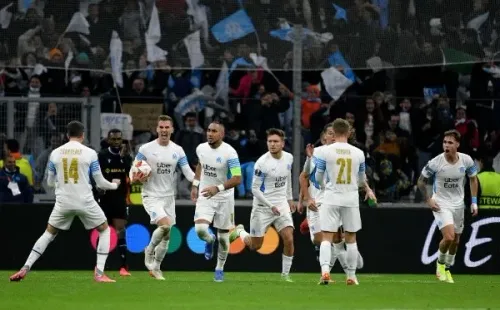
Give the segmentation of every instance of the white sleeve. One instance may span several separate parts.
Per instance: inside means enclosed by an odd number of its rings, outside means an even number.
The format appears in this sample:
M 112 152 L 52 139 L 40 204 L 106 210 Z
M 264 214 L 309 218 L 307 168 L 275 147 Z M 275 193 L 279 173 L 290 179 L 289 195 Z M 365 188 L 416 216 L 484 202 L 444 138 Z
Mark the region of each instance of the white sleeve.
M 195 174 L 190 167 L 186 156 L 184 151 L 182 147 L 181 147 L 179 151 L 179 159 L 177 164 L 180 168 L 181 169 L 183 174 L 189 182 L 192 182 L 194 178 Z
M 427 179 L 434 177 L 438 170 L 437 159 L 439 157 L 435 157 L 427 163 L 427 164 L 423 169 L 421 175 Z
M 92 150 L 91 157 L 90 171 L 96 183 L 96 187 L 106 190 L 115 190 L 118 188 L 118 184 L 107 181 L 103 176 L 100 167 L 97 154 L 94 150 L 93 152 Z
M 52 152 L 51 155 L 49 157 L 48 166 L 47 185 L 50 187 L 54 187 L 56 182 L 56 174 L 57 174 L 55 165 L 53 161 L 53 159 Z
M 263 191 L 260 189 L 264 188 L 264 186 L 265 176 L 266 176 L 264 171 L 262 171 L 263 168 L 259 160 L 255 164 L 254 168 L 254 172 L 252 186 L 252 193 L 257 200 L 261 203 L 271 208 L 274 206 L 265 198 Z
M 293 200 L 292 182 L 292 168 L 288 169 L 287 184 L 287 200 Z M 291 168 L 293 164 L 293 156 L 289 164 Z
M 313 160 L 316 167 L 315 180 L 316 178 L 316 180 L 322 189 L 325 185 L 324 174 L 326 170 L 326 159 L 324 155 L 321 151 L 316 152 L 316 149 L 313 155 Z
M 142 160 L 147 161 L 147 159 L 145 155 L 144 154 L 144 145 L 142 145 L 139 149 L 136 155 L 135 160 L 136 161 L 140 161 Z
M 469 156 L 467 156 L 465 162 L 466 172 L 468 177 L 473 177 L 477 175 L 477 168 L 473 159 Z

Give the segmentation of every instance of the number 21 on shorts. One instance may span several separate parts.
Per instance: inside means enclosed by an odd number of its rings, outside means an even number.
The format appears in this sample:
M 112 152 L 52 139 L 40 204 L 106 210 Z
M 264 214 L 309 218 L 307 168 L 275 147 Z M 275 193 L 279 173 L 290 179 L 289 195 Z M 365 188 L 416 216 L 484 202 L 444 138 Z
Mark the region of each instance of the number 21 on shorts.
M 69 183 L 69 179 L 72 179 L 72 183 L 74 184 L 78 184 L 79 177 L 78 172 L 78 159 L 76 158 L 71 158 L 70 162 L 67 157 L 63 158 L 62 157 L 63 169 L 63 173 L 64 183 L 67 184 Z M 68 164 L 68 160 L 69 162 L 69 166 Z
M 352 159 L 350 158 L 338 158 L 336 162 L 336 164 L 340 166 L 336 181 L 336 184 L 351 184 L 352 163 Z M 346 172 L 346 176 L 344 176 L 345 171 Z

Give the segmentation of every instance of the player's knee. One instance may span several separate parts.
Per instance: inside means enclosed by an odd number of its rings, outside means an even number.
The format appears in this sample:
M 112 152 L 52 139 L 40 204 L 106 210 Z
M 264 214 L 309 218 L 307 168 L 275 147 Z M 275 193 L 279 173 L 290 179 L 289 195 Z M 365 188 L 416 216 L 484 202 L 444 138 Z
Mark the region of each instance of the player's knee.
M 158 228 L 162 231 L 164 236 L 167 236 L 170 232 L 170 225 L 166 224 L 163 225 L 158 226 Z
M 445 243 L 452 244 L 455 240 L 455 233 L 453 231 L 449 231 L 445 233 L 443 233 L 443 240 Z
M 209 233 L 208 228 L 209 230 L 209 225 L 205 223 L 196 223 L 195 226 L 195 231 L 199 237 L 205 236 L 205 235 Z
M 224 233 L 218 232 L 218 241 L 223 250 L 226 251 L 229 249 L 230 242 L 229 241 L 229 233 L 225 232 Z
M 322 235 L 321 233 L 317 233 L 313 235 L 312 240 L 313 244 L 318 245 L 318 247 L 321 243 L 322 239 Z
M 259 238 L 252 237 L 251 240 L 250 249 L 255 251 L 259 250 L 262 246 L 263 244 L 263 237 L 257 237 Z

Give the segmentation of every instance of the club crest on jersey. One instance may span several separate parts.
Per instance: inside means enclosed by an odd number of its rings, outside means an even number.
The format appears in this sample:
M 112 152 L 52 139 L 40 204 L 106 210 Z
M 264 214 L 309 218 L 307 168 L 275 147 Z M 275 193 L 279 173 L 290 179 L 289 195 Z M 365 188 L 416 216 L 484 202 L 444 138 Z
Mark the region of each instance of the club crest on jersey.
M 216 162 L 218 163 L 222 163 L 222 158 L 221 157 L 217 157 Z
M 172 156 L 172 157 L 175 161 L 177 158 L 177 154 L 174 153 Z
M 259 177 L 262 176 L 262 171 L 258 169 L 256 169 L 254 173 L 255 175 L 255 176 Z
M 460 167 L 460 173 L 465 173 L 465 167 Z

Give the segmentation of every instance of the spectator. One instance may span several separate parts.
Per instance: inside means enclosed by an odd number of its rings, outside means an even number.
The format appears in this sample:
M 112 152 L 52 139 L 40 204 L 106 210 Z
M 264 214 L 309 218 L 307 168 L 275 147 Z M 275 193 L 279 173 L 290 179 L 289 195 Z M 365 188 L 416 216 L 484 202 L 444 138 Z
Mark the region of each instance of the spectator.
M 28 160 L 21 155 L 20 150 L 20 146 L 18 141 L 14 139 L 9 139 L 5 141 L 4 147 L 5 149 L 5 154 L 12 156 L 16 161 L 15 165 L 19 168 L 20 173 L 26 177 L 31 187 L 34 183 L 32 166 Z M 0 168 L 3 168 L 3 159 L 0 163 Z
M 21 174 L 19 167 L 16 166 L 16 158 L 10 154 L 4 157 L 5 166 L 0 171 L 0 203 L 33 203 L 33 191 L 25 175 Z

